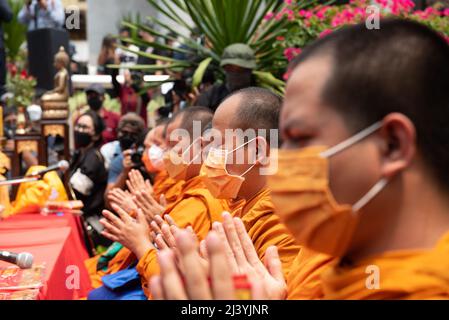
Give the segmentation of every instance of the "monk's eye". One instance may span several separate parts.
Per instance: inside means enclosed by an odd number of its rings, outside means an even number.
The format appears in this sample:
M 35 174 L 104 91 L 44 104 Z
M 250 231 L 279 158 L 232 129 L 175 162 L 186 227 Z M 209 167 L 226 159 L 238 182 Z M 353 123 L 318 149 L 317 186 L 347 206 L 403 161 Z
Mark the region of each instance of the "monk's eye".
M 294 149 L 301 148 L 305 147 L 309 145 L 312 138 L 313 138 L 312 135 L 308 134 L 303 131 L 298 130 L 294 129 L 288 129 L 290 130 L 285 130 L 283 133 L 283 143 L 282 147 L 286 149 Z

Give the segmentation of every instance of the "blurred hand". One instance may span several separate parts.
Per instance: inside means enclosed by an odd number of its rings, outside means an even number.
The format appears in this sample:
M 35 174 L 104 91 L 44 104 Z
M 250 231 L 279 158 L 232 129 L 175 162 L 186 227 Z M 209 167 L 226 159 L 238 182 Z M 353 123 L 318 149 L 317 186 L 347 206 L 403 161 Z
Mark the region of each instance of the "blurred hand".
M 168 248 L 159 252 L 159 262 L 161 270 L 160 276 L 155 276 L 150 279 L 150 286 L 153 298 L 157 300 L 163 299 L 174 300 L 183 300 L 187 299 L 198 300 L 213 299 L 226 300 L 235 299 L 232 275 L 227 263 L 226 255 L 220 238 L 215 232 L 211 232 L 206 239 L 210 260 L 209 272 L 205 272 L 197 266 L 200 262 L 196 243 L 194 237 L 187 231 L 181 230 L 176 237 L 176 244 L 179 249 L 181 262 L 184 271 L 182 273 L 176 268 L 174 252 Z M 209 286 L 208 275 L 211 279 L 211 287 Z M 184 286 L 182 279 L 186 282 Z
M 175 255 L 177 266 L 182 273 L 184 271 L 183 266 L 181 263 L 181 259 L 179 251 L 176 244 L 175 237 L 179 234 L 182 229 L 177 226 L 172 218 L 168 214 L 164 215 L 164 219 L 160 216 L 155 216 L 154 221 L 151 222 L 150 226 L 152 230 L 151 234 L 156 244 L 160 250 L 167 249 L 172 249 Z M 204 270 L 202 271 L 207 272 L 208 266 L 208 262 L 204 257 L 199 256 L 199 266 Z M 192 227 L 188 226 L 185 230 L 189 232 L 195 241 L 195 243 L 198 243 L 198 239 Z
M 128 188 L 131 193 L 135 196 L 140 192 L 138 191 L 143 191 L 148 194 L 153 195 L 153 188 L 150 181 L 149 180 L 145 180 L 140 172 L 140 171 L 134 169 L 129 172 L 128 177 L 129 178 L 126 182 Z
M 137 218 L 133 219 L 128 213 L 116 205 L 112 205 L 113 210 L 120 216 L 118 217 L 108 210 L 103 210 L 103 216 L 106 218 L 99 220 L 105 229 L 101 234 L 113 241 L 120 243 L 134 253 L 139 260 L 150 248 L 153 248 L 152 241 L 150 237 L 150 230 L 145 218 L 141 210 L 137 210 Z
M 133 198 L 132 194 L 128 192 L 118 188 L 116 188 L 111 190 L 108 194 L 108 198 L 111 203 L 111 204 L 115 204 L 127 212 L 131 213 L 132 212 L 137 212 L 138 207 L 137 206 Z
M 242 274 L 246 275 L 251 283 L 261 284 L 262 290 L 258 292 L 259 298 L 261 294 L 264 299 L 270 299 L 281 300 L 286 298 L 287 290 L 285 281 L 282 270 L 282 266 L 278 254 L 277 249 L 274 245 L 266 249 L 264 263 L 262 263 L 258 256 L 251 239 L 248 234 L 242 221 L 240 218 L 234 218 L 227 212 L 223 214 L 223 224 L 217 222 L 213 224 L 213 230 L 215 230 L 222 240 L 229 266 L 234 274 Z
M 136 192 L 135 198 L 135 202 L 142 211 L 149 225 L 154 219 L 156 215 L 161 215 L 165 212 L 166 208 L 165 198 L 161 198 L 161 203 L 158 203 L 153 197 L 153 196 L 142 190 Z
M 123 163 L 122 161 L 123 167 L 125 172 L 129 172 L 134 167 L 133 163 L 131 159 L 131 155 L 133 151 L 131 150 L 125 150 L 123 153 Z

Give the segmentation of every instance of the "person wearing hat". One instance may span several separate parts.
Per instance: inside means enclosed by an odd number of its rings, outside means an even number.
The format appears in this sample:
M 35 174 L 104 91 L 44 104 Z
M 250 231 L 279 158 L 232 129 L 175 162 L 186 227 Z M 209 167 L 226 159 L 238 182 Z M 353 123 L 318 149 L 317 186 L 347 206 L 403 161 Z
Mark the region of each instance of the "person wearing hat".
M 215 111 L 220 103 L 230 94 L 244 88 L 254 86 L 252 71 L 257 68 L 255 53 L 247 44 L 237 43 L 226 47 L 223 53 L 220 64 L 225 73 L 225 82 L 221 84 L 217 84 L 208 90 L 202 93 L 198 98 L 195 105 L 207 107 Z
M 103 120 L 105 124 L 105 129 L 102 134 L 102 143 L 105 144 L 109 142 L 117 140 L 117 132 L 118 124 L 120 119 L 120 115 L 114 112 L 105 109 L 103 106 L 105 99 L 105 90 L 102 85 L 98 84 L 91 84 L 85 91 L 88 105 L 83 107 L 76 112 L 74 114 L 72 118 L 74 122 L 83 114 L 88 111 L 91 110 L 98 114 Z

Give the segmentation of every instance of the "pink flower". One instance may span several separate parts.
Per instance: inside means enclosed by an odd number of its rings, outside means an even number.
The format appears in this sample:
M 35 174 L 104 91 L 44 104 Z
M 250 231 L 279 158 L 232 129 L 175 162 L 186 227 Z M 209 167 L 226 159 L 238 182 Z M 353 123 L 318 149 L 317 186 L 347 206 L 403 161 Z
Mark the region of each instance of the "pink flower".
M 443 12 L 442 15 L 447 16 L 449 16 L 449 8 L 446 8 L 446 10 L 445 8 Z
M 288 59 L 286 60 L 290 61 L 295 57 L 301 53 L 302 49 L 298 48 L 290 47 L 291 48 L 286 48 L 284 51 L 284 56 Z
M 322 38 L 326 36 L 331 33 L 332 33 L 332 30 L 330 29 L 326 29 L 319 34 L 319 38 Z
M 274 14 L 273 12 L 269 12 L 265 15 L 264 19 L 267 20 L 271 20 L 273 18 Z
M 302 17 L 306 18 L 307 19 L 311 18 L 313 15 L 313 13 L 307 10 L 301 9 L 299 12 L 299 16 Z
M 323 12 L 319 11 L 314 15 L 317 17 L 321 20 L 323 20 L 325 17 Z
M 292 5 L 292 0 L 284 0 L 284 3 L 288 5 Z

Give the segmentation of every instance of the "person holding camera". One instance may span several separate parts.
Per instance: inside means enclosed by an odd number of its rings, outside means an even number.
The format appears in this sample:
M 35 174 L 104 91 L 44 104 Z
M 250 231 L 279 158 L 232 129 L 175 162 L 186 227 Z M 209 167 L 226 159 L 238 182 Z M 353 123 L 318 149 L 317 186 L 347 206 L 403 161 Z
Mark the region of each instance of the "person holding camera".
M 124 189 L 126 185 L 126 181 L 128 177 L 128 173 L 133 169 L 139 168 L 143 166 L 141 159 L 143 152 L 143 139 L 145 135 L 145 124 L 142 118 L 135 113 L 128 113 L 121 118 L 118 127 L 118 144 L 116 147 L 116 156 L 111 161 L 109 166 L 108 183 L 104 197 L 106 203 L 108 206 L 108 194 L 110 190 L 117 188 Z
M 21 24 L 27 25 L 28 31 L 39 29 L 48 28 L 62 28 L 64 24 L 65 17 L 65 13 L 64 8 L 60 0 L 27 0 L 18 15 L 18 19 Z

